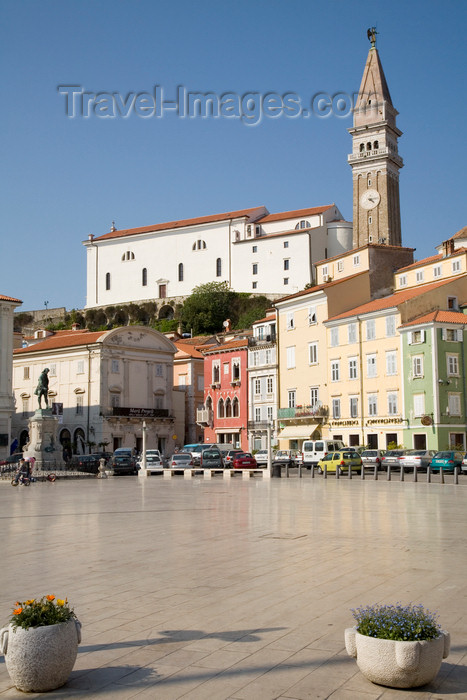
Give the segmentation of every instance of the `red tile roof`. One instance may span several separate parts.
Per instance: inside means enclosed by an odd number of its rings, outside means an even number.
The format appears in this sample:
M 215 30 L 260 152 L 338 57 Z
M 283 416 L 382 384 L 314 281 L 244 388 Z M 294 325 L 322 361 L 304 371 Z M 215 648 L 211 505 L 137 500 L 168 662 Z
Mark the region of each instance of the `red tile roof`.
M 85 330 L 81 331 L 57 331 L 55 334 L 37 342 L 28 347 L 14 350 L 14 355 L 21 354 L 25 354 L 35 352 L 40 352 L 90 344 L 98 341 L 105 336 L 108 331 L 91 332 Z
M 452 236 L 451 239 L 462 238 L 467 238 L 467 226 L 465 226 Z
M 360 276 L 365 275 L 369 275 L 368 270 L 364 270 L 349 276 L 317 285 L 300 291 L 291 295 L 286 296 L 276 300 L 274 303 L 276 306 L 276 304 L 296 298 L 325 289 L 338 285 Z
M 452 278 L 438 282 L 419 286 L 405 290 L 396 292 L 388 296 L 371 301 L 328 319 L 328 321 L 332 321 L 363 314 L 395 307 L 404 302 L 416 297 L 453 282 Z
M 456 249 L 451 253 L 447 256 L 440 253 L 426 258 L 405 267 L 397 269 L 396 273 L 404 272 L 408 270 L 422 266 L 449 258 L 451 258 L 464 253 L 467 249 L 466 247 L 462 247 Z
M 400 246 L 394 246 L 385 244 L 381 244 L 369 243 L 356 248 L 353 248 L 349 250 L 334 256 L 317 261 L 316 261 L 315 265 L 324 264 L 330 261 L 333 261 L 356 253 L 364 249 L 399 250 L 411 251 L 412 252 L 416 250 L 415 248 L 411 248 Z M 343 223 L 349 223 L 348 221 Z
M 200 347 L 200 351 L 203 355 L 209 353 L 222 352 L 226 350 L 230 350 L 244 348 L 248 347 L 248 338 L 242 339 L 229 341 L 221 345 L 208 348 L 204 349 Z
M 467 315 L 460 312 L 445 310 L 437 310 L 420 316 L 406 323 L 401 325 L 401 327 L 405 327 L 415 325 L 434 322 L 438 323 L 457 324 L 462 324 L 467 326 Z
M 168 230 L 202 224 L 213 223 L 219 221 L 242 218 L 246 218 L 254 221 L 266 208 L 262 206 L 229 212 L 182 220 L 163 223 L 150 226 L 111 231 L 92 240 L 99 241 L 140 234 Z
M 185 344 L 180 341 L 173 341 L 177 349 L 177 352 L 174 357 L 175 360 L 184 358 L 184 356 L 188 356 L 194 358 L 203 358 L 203 356 L 196 347 L 191 345 Z
M 0 295 L 0 301 L 5 301 L 16 302 L 21 304 L 22 302 L 21 300 L 7 296 L 3 295 Z
M 332 204 L 323 206 L 289 211 L 285 212 L 281 212 L 274 214 L 269 214 L 262 218 L 255 223 L 269 223 L 283 220 L 291 218 L 298 218 L 306 216 L 311 216 L 323 213 L 335 205 Z
M 271 322 L 276 320 L 276 319 L 275 315 L 270 315 L 258 320 L 253 322 L 252 325 L 255 325 L 261 323 Z

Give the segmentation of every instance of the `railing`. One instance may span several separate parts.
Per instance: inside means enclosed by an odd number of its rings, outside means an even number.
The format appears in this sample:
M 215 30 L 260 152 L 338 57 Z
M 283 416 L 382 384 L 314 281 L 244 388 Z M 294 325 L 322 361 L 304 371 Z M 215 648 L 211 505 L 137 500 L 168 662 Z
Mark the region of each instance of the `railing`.
M 212 410 L 206 409 L 197 409 L 197 416 L 196 420 L 197 424 L 210 425 L 212 424 L 213 414 Z
M 269 427 L 273 428 L 272 422 L 268 421 L 248 421 L 247 426 L 248 430 L 265 430 Z
M 329 408 L 326 406 L 317 407 L 312 405 L 306 406 L 298 406 L 291 408 L 279 408 L 277 414 L 278 419 L 315 417 L 313 418 L 325 418 L 329 416 Z

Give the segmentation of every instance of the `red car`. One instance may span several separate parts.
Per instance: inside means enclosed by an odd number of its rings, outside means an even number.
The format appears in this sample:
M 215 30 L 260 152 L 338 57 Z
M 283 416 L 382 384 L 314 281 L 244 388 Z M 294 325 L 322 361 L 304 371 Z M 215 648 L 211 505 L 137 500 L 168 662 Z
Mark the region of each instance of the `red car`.
M 258 466 L 255 458 L 249 453 L 236 453 L 232 461 L 233 467 L 235 469 L 246 469 L 251 468 L 255 469 L 259 467 Z

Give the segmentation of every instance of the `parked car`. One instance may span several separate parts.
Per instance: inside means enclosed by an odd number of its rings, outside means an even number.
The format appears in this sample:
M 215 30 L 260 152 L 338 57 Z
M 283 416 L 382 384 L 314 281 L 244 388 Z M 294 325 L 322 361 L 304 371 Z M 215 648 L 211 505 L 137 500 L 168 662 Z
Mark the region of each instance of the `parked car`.
M 228 451 L 223 455 L 224 463 L 225 467 L 227 467 L 231 468 L 233 464 L 233 460 L 236 455 L 241 453 L 242 455 L 243 451 L 239 449 L 233 449 Z
M 463 473 L 467 473 L 467 453 L 465 453 L 463 459 L 461 468 Z
M 135 458 L 131 454 L 119 452 L 116 451 L 109 461 L 108 466 L 112 471 L 114 475 L 127 474 L 137 474 L 138 468 Z
M 101 453 L 94 453 L 96 454 L 80 455 L 76 455 L 72 457 L 69 463 L 69 468 L 73 470 L 82 472 L 87 473 L 97 474 L 99 470 L 100 461 L 101 457 Z
M 162 469 L 164 465 L 164 461 L 162 455 L 158 449 L 153 449 L 149 450 L 146 450 L 146 469 L 148 473 L 153 473 Z M 143 461 L 142 455 L 140 456 L 137 462 L 137 467 L 142 469 Z
M 449 451 L 441 451 L 436 453 L 433 457 L 431 463 L 431 470 L 434 472 L 438 472 L 442 470 L 444 472 L 453 472 L 455 467 L 461 468 L 464 456 L 462 452 L 451 450 Z
M 317 465 L 320 460 L 324 458 L 327 453 L 345 449 L 344 443 L 340 440 L 317 439 L 319 440 L 305 440 L 302 445 L 303 466 L 310 468 Z
M 408 471 L 416 469 L 418 471 L 426 471 L 427 467 L 431 464 L 433 456 L 437 453 L 433 450 L 410 450 L 399 458 L 399 463 L 404 469 L 404 471 Z
M 381 460 L 381 468 L 386 469 L 390 466 L 390 469 L 396 468 L 400 468 L 400 463 L 399 458 L 407 454 L 409 450 L 399 449 L 395 449 L 393 450 L 388 450 L 384 455 Z
M 267 464 L 268 456 L 268 450 L 258 450 L 255 454 L 254 456 L 256 460 L 257 464 Z M 275 451 L 271 451 L 271 458 L 273 462 L 275 458 Z
M 296 452 L 291 450 L 277 450 L 273 459 L 274 463 L 283 465 L 287 465 L 290 467 L 296 465 L 295 458 Z
M 243 453 L 236 454 L 233 461 L 233 468 L 238 469 L 259 468 L 255 458 L 253 457 L 251 453 L 241 452 Z
M 325 466 L 327 473 L 336 472 L 341 474 L 349 471 L 349 467 L 353 471 L 360 471 L 362 464 L 362 460 L 358 452 L 351 450 L 341 450 L 337 452 L 331 452 L 325 455 L 318 463 L 318 472 L 323 474 Z
M 204 469 L 219 469 L 224 467 L 224 464 L 221 452 L 216 448 L 211 448 L 202 451 L 200 457 L 200 466 Z
M 193 461 L 190 453 L 186 452 L 179 452 L 172 455 L 168 462 L 168 466 L 173 469 L 178 469 L 193 468 Z
M 370 449 L 359 452 L 364 466 L 373 468 L 376 466 L 379 470 L 381 467 L 381 463 L 382 459 L 385 454 L 385 450 L 373 449 Z

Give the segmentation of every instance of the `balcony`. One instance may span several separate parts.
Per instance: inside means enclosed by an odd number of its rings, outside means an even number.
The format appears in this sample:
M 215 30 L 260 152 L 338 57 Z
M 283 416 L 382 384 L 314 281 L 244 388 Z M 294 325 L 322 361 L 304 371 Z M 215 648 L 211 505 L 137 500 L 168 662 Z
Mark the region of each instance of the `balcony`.
M 291 408 L 278 408 L 277 415 L 278 419 L 296 419 L 305 418 L 324 419 L 329 416 L 329 408 L 323 405 L 319 406 L 311 405 L 306 406 L 298 406 Z
M 212 426 L 213 418 L 213 414 L 212 410 L 206 409 L 197 409 L 196 423 L 201 426 L 205 426 L 207 427 Z
M 253 431 L 255 430 L 260 431 L 265 430 L 269 427 L 273 430 L 273 421 L 248 421 L 247 426 L 248 430 Z
M 276 343 L 276 332 L 269 334 L 265 335 L 261 338 L 254 336 L 248 338 L 248 344 L 250 347 L 265 344 Z
M 374 157 L 386 156 L 387 155 L 396 163 L 402 167 L 403 161 L 401 157 L 396 153 L 392 151 L 387 147 L 383 147 L 385 148 L 372 149 L 368 151 L 366 150 L 361 152 L 355 153 L 348 155 L 348 162 L 350 163 L 367 159 Z

